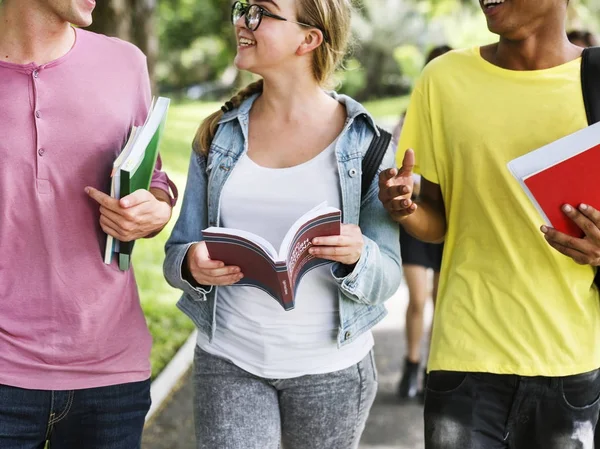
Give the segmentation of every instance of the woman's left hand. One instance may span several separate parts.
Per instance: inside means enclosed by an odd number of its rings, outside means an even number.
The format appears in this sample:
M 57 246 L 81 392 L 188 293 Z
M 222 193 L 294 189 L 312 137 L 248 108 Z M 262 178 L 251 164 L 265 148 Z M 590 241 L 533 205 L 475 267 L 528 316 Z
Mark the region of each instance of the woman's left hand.
M 331 236 L 314 238 L 312 242 L 313 246 L 309 251 L 313 256 L 338 262 L 347 265 L 353 265 L 357 263 L 361 256 L 364 245 L 364 239 L 360 228 L 356 225 L 341 224 L 341 232 L 339 236 Z

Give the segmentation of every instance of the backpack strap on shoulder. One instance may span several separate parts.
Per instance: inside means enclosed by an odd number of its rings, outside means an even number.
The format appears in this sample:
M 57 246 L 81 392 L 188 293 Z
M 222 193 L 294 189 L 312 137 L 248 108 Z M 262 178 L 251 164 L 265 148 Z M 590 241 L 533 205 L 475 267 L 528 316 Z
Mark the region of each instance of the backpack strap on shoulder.
M 600 47 L 585 48 L 582 55 L 581 76 L 581 80 L 584 102 L 589 126 L 600 121 Z
M 361 190 L 361 198 L 364 198 L 373 180 L 389 146 L 392 137 L 390 133 L 377 126 L 379 132 L 379 136 L 375 133 L 370 145 L 362 161 Z

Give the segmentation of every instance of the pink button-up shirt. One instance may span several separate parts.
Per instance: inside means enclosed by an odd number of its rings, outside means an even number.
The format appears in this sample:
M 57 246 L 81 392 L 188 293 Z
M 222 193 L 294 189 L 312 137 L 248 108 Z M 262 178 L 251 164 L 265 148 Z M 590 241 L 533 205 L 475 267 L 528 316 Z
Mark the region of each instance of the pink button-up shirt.
M 144 380 L 150 376 L 149 356 L 151 340 L 140 305 L 133 271 L 120 272 L 116 264 L 104 265 L 102 258 L 105 237 L 99 225 L 99 206 L 85 194 L 84 187 L 89 185 L 108 192 L 111 165 L 125 142 L 131 127 L 144 122 L 149 104 L 150 91 L 145 56 L 129 43 L 77 29 L 76 43 L 69 53 L 57 60 L 40 66 L 35 64 L 19 65 L 0 61 L 0 383 L 28 389 L 63 390 L 90 388 Z M 169 191 L 167 174 L 156 170 L 151 185 Z

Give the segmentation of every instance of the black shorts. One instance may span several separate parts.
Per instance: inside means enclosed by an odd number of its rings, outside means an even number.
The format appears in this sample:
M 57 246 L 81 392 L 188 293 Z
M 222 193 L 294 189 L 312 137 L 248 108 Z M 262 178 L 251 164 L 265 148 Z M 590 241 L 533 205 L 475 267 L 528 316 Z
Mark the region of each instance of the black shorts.
M 413 237 L 409 234 L 400 225 L 400 246 L 402 262 L 403 265 L 414 265 L 421 266 L 432 269 L 436 272 L 440 272 L 443 249 L 443 243 L 439 244 L 425 243 Z

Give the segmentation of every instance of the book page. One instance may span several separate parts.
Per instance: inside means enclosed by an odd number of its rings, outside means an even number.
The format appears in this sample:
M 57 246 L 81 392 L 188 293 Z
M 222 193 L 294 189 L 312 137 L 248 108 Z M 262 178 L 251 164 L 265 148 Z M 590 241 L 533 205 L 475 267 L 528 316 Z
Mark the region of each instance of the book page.
M 121 166 L 121 170 L 134 173 L 143 160 L 146 149 L 157 132 L 160 126 L 164 126 L 165 121 L 170 102 L 168 98 L 159 97 L 151 112 L 148 117 L 147 122 L 140 130 L 132 149 L 128 156 Z
M 237 229 L 220 227 L 210 227 L 202 231 L 204 235 L 208 236 L 221 235 L 226 235 L 240 237 L 249 241 L 253 242 L 262 248 L 267 255 L 274 261 L 278 261 L 278 256 L 277 252 L 270 242 L 258 235 L 247 231 Z
M 285 262 L 273 260 L 268 252 L 260 245 L 253 241 L 258 236 L 246 232 L 224 228 L 212 228 L 203 231 L 203 237 L 210 255 L 211 259 L 221 261 L 227 265 L 240 267 L 244 277 L 234 285 L 249 286 L 260 288 L 279 302 L 284 308 L 288 307 L 284 299 L 289 295 L 289 281 L 286 274 L 286 267 Z M 240 232 L 251 236 L 252 240 L 241 237 Z M 275 253 L 275 249 L 271 247 L 270 252 Z M 225 229 L 231 232 L 220 232 Z

